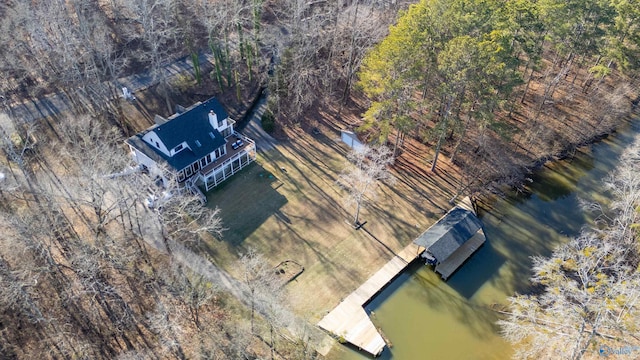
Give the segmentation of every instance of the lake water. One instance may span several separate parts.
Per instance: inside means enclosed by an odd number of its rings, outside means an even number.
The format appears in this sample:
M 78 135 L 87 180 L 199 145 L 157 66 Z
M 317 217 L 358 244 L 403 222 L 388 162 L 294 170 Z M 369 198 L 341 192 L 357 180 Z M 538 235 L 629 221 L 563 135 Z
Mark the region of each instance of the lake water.
M 595 214 L 590 214 L 581 208 L 581 201 L 606 203 L 608 196 L 601 182 L 615 166 L 622 151 L 640 131 L 637 119 L 621 131 L 605 140 L 577 151 L 573 158 L 547 165 L 531 178 L 532 182 L 524 191 L 510 194 L 505 198 L 494 200 L 479 210 L 488 241 L 445 283 L 431 269 L 418 263 L 414 264 L 369 304 L 365 307 L 373 312 L 372 319 L 393 345 L 382 353 L 380 359 L 509 359 L 513 348 L 499 336 L 499 328 L 495 325 L 498 315 L 493 309 L 500 309 L 511 294 L 528 292 L 532 255 L 548 256 L 557 245 L 578 234 L 583 228 L 592 226 Z M 364 354 L 346 346 L 337 346 L 330 359 L 359 360 L 370 358 Z

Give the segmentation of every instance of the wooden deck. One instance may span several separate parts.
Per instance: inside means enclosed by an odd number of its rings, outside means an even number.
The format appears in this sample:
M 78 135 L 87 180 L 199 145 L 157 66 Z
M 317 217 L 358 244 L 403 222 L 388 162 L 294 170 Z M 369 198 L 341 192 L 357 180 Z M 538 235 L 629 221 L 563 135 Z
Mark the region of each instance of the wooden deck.
M 357 289 L 347 297 L 318 323 L 321 328 L 367 352 L 375 356 L 379 355 L 385 347 L 386 343 L 362 307 L 377 294 L 414 260 L 419 256 L 419 247 L 412 243 L 401 251 Z
M 435 271 L 440 274 L 443 280 L 447 280 L 482 244 L 487 240 L 482 229 L 480 229 L 465 243 L 452 254 L 444 261 L 435 267 Z
M 200 169 L 200 173 L 204 176 L 209 174 L 223 165 L 225 161 L 237 155 L 238 154 L 248 150 L 251 147 L 256 145 L 253 140 L 239 133 L 235 133 L 235 135 L 227 136 L 227 141 L 225 145 L 226 150 L 226 154 L 217 159 L 216 159 L 204 167 Z M 233 142 L 240 138 L 244 141 L 243 145 L 235 149 L 232 146 Z

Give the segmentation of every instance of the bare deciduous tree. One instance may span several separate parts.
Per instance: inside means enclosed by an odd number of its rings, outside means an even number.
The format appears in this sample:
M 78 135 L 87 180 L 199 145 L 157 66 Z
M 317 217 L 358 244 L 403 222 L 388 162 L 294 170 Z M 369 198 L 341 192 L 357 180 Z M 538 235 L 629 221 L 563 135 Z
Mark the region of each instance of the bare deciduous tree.
M 255 334 L 255 317 L 257 308 L 260 301 L 261 295 L 271 289 L 276 280 L 273 268 L 268 263 L 264 257 L 253 249 L 251 249 L 241 256 L 239 263 L 242 270 L 242 279 L 249 291 L 249 298 L 251 314 L 251 329 Z
M 372 147 L 366 146 L 361 149 L 352 151 L 348 154 L 348 158 L 351 163 L 339 174 L 338 184 L 348 192 L 346 200 L 348 204 L 355 204 L 354 225 L 359 226 L 359 216 L 362 205 L 366 202 L 366 197 L 369 196 L 374 200 L 376 194 L 373 185 L 378 181 L 385 181 L 392 183 L 395 179 L 391 174 L 389 167 L 394 161 L 393 154 L 391 150 L 385 146 Z
M 208 234 L 220 238 L 224 230 L 219 208 L 211 209 L 203 205 L 197 196 L 187 192 L 185 189 L 178 189 L 177 185 L 168 185 L 171 187 L 176 186 L 175 188 L 164 190 L 163 195 L 158 196 L 159 200 L 165 197 L 157 209 L 158 218 L 162 227 L 165 238 L 185 242 L 198 242 L 201 235 Z
M 138 33 L 130 34 L 133 37 L 139 37 L 144 43 L 146 47 L 145 58 L 148 61 L 153 79 L 160 83 L 160 88 L 165 97 L 166 104 L 169 114 L 173 112 L 170 97 L 168 79 L 168 75 L 164 68 L 172 58 L 173 53 L 172 50 L 175 45 L 172 41 L 176 39 L 178 28 L 173 17 L 175 14 L 174 1 L 170 0 L 136 0 L 134 1 L 125 1 L 124 5 L 131 14 L 140 28 Z
M 640 262 L 637 243 L 638 235 L 637 225 L 640 215 L 637 208 L 640 203 L 640 183 L 636 174 L 640 168 L 640 139 L 625 154 L 618 169 L 609 181 L 615 197 L 610 209 L 616 213 L 604 228 L 585 233 L 554 251 L 550 258 L 534 258 L 533 284 L 542 288 L 538 294 L 520 295 L 510 298 L 510 309 L 505 320 L 499 321 L 506 339 L 517 345 L 516 357 L 521 358 L 560 358 L 581 359 L 594 343 L 613 347 L 640 343 L 637 325 L 640 321 L 640 274 L 637 270 Z
M 245 254 L 243 254 L 240 260 L 240 265 L 243 275 L 243 280 L 249 290 L 249 298 L 251 313 L 251 327 L 253 333 L 257 333 L 256 326 L 256 313 L 261 315 L 267 326 L 272 360 L 275 356 L 276 346 L 276 340 L 280 332 L 292 323 L 293 316 L 286 306 L 287 303 L 283 287 L 284 283 L 276 274 L 276 269 L 270 266 L 265 258 L 253 249 L 251 249 Z
M 37 124 L 33 123 L 27 123 L 18 121 L 15 117 L 0 113 L 0 149 L 5 155 L 9 162 L 8 169 L 12 174 L 14 179 L 19 183 L 18 178 L 13 171 L 12 164 L 17 165 L 22 177 L 27 183 L 33 193 L 33 179 L 29 161 L 28 151 L 32 150 L 34 146 L 34 134 L 37 130 Z
M 211 301 L 219 290 L 217 286 L 207 279 L 205 275 L 191 270 L 176 262 L 172 262 L 171 267 L 166 277 L 166 280 L 173 290 L 183 301 L 188 307 L 195 325 L 199 329 L 203 328 L 200 322 L 200 308 Z
M 179 340 L 182 336 L 184 332 L 179 320 L 181 316 L 180 309 L 160 301 L 156 307 L 155 311 L 147 313 L 146 317 L 150 324 L 151 329 L 159 338 L 162 347 L 162 351 L 166 353 L 171 354 L 180 358 L 185 358 L 184 352 L 180 344 Z

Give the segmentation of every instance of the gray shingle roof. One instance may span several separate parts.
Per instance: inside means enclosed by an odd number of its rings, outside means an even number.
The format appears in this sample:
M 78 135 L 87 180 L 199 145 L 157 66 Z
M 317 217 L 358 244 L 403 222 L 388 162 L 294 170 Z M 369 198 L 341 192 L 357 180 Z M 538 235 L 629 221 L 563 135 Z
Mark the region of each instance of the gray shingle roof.
M 473 212 L 459 207 L 455 207 L 435 224 L 414 240 L 414 243 L 425 248 L 440 262 L 444 261 L 448 257 L 463 244 L 473 236 L 481 227 L 481 222 Z
M 150 128 L 146 131 L 153 130 L 169 150 L 186 141 L 189 147 L 170 157 L 153 147 L 146 145 L 142 138 L 146 132 L 140 133 L 130 138 L 127 142 L 149 156 L 150 151 L 157 156 L 150 156 L 154 160 L 159 158 L 164 160 L 178 172 L 194 162 L 199 160 L 225 144 L 225 140 L 219 132 L 210 125 L 208 117 L 209 111 L 213 110 L 220 122 L 229 116 L 222 106 L 215 98 L 211 98 L 161 125 Z

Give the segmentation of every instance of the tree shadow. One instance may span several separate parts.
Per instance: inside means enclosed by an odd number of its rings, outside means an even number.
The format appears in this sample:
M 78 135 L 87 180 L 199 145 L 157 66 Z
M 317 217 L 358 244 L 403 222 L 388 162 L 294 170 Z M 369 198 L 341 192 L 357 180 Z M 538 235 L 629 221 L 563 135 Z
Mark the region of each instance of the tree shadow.
M 447 284 L 462 296 L 467 299 L 471 299 L 476 292 L 488 281 L 493 278 L 496 273 L 503 265 L 506 261 L 505 256 L 496 250 L 488 240 L 458 268 L 451 277 L 447 280 Z
M 225 230 L 223 234 L 223 241 L 227 242 L 233 246 L 240 246 L 244 240 L 263 224 L 273 214 L 286 222 L 288 218 L 279 209 L 287 203 L 287 198 L 280 193 L 277 189 L 281 183 L 279 179 L 260 165 L 255 162 L 207 193 L 208 206 L 217 207 L 221 210 L 220 214 Z
M 498 329 L 495 323 L 498 315 L 491 309 L 484 305 L 475 303 L 467 298 L 459 296 L 459 291 L 443 281 L 435 274 L 425 273 L 420 270 L 425 266 L 422 262 L 416 261 L 411 264 L 391 283 L 381 292 L 364 306 L 367 313 L 375 312 L 399 290 L 410 282 L 418 283 L 403 290 L 408 292 L 408 296 L 412 299 L 416 299 L 435 313 L 449 313 L 458 321 L 464 324 L 476 336 L 481 339 L 494 336 Z M 385 350 L 380 358 L 387 359 L 393 358 L 391 351 Z
M 139 100 L 134 100 L 132 103 L 133 105 L 140 114 L 144 116 L 144 118 L 152 122 L 153 122 L 154 115 L 152 115 L 152 114 L 145 104 L 145 103 Z
M 411 295 L 420 299 L 435 311 L 440 312 L 449 312 L 461 323 L 466 324 L 473 334 L 479 338 L 486 338 L 495 334 L 498 328 L 495 322 L 497 319 L 497 314 L 491 309 L 485 306 L 456 295 L 458 291 L 450 291 L 450 283 L 442 284 L 432 278 L 434 277 L 424 275 L 417 272 L 412 277 L 422 285 L 417 287 Z
M 358 229 L 363 231 L 373 239 L 376 241 L 383 247 L 391 254 L 395 256 L 397 256 L 397 254 L 388 246 L 380 240 L 367 229 L 364 224 L 358 225 Z
M 354 273 L 354 269 L 345 266 L 335 261 L 328 256 L 327 252 L 322 250 L 322 246 L 302 235 L 291 226 L 289 224 L 285 224 L 286 230 L 291 233 L 295 240 L 305 245 L 318 259 L 317 265 L 321 266 L 325 270 L 321 271 L 332 278 L 332 284 L 344 284 L 343 278 L 346 276 L 351 277 L 357 277 L 358 275 Z M 345 292 L 351 289 L 345 286 L 341 286 L 342 290 Z M 301 274 L 300 278 L 304 278 L 309 272 Z

